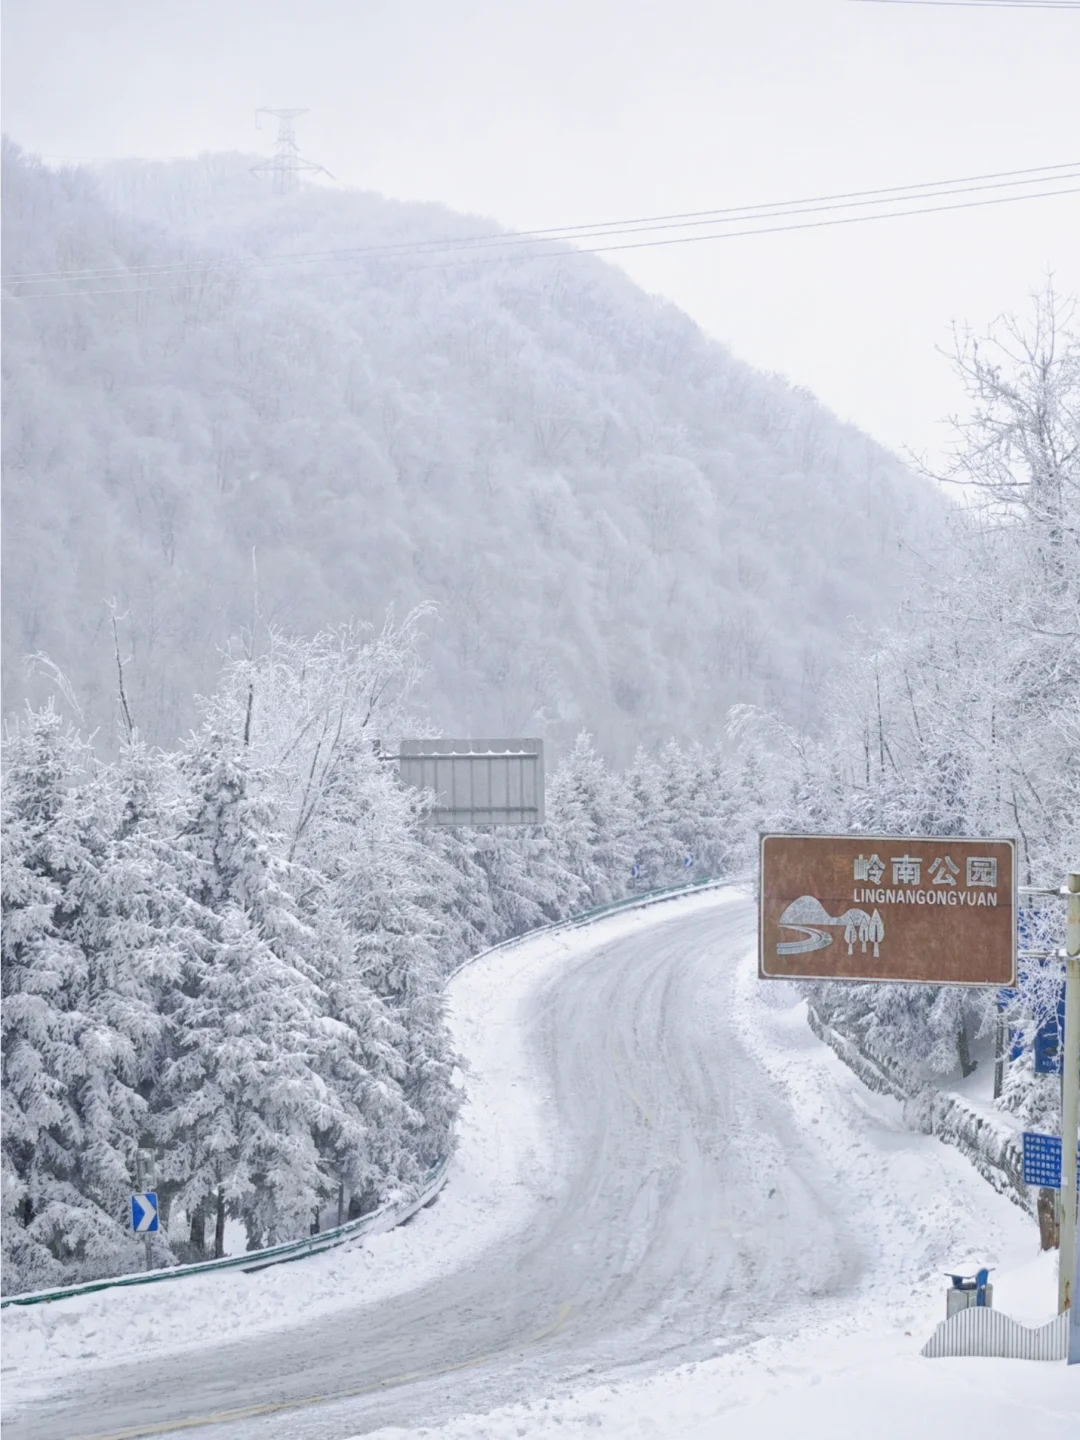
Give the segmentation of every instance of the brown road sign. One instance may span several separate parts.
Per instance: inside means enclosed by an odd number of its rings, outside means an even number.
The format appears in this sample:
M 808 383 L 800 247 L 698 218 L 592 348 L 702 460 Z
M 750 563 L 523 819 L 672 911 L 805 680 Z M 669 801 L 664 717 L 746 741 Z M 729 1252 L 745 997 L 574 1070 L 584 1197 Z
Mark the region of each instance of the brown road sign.
M 828 836 L 762 835 L 760 845 L 759 973 L 762 978 L 809 978 L 967 985 L 1008 986 L 1016 982 L 1015 841 L 948 837 Z

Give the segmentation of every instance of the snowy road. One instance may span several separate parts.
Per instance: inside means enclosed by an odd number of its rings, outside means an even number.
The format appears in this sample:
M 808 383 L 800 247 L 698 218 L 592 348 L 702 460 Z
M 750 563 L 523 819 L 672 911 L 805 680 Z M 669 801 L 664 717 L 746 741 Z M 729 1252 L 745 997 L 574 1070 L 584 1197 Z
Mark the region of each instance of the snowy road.
M 5 1415 L 5 1440 L 55 1440 L 164 1434 L 196 1423 L 207 1437 L 337 1440 L 384 1426 L 429 1424 L 540 1394 L 568 1392 L 594 1376 L 643 1374 L 755 1343 L 766 1329 L 788 1329 L 815 1313 L 836 1314 L 835 1297 L 861 1287 L 860 1241 L 846 1230 L 829 1153 L 742 1037 L 737 992 L 755 922 L 748 900 L 703 898 L 697 905 L 658 916 L 563 959 L 521 987 L 517 1019 L 527 1030 L 531 1083 L 553 1128 L 557 1157 L 523 1223 L 450 1272 L 386 1298 L 245 1338 L 74 1373 L 17 1404 Z M 173 1286 L 153 1287 L 162 1304 Z

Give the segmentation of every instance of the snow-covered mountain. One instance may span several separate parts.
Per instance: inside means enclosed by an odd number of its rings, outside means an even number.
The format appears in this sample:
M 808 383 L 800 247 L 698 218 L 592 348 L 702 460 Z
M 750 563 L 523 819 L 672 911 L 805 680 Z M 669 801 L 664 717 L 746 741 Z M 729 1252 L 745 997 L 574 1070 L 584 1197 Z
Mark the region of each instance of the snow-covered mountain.
M 43 650 L 67 673 L 91 723 L 114 730 L 115 667 L 106 601 L 115 601 L 136 723 L 147 737 L 168 743 L 192 721 L 192 695 L 213 685 L 222 643 L 250 620 L 256 586 L 261 616 L 302 631 L 434 600 L 425 705 L 445 733 L 543 733 L 558 745 L 586 724 L 613 758 L 625 760 L 638 742 L 714 735 L 730 703 L 766 703 L 798 724 L 814 724 L 820 688 L 852 623 L 870 628 L 891 615 L 909 554 L 941 511 L 937 493 L 864 435 L 831 417 L 811 396 L 739 362 L 674 308 L 645 294 L 609 264 L 546 245 L 464 255 L 444 243 L 499 233 L 490 222 L 364 193 L 315 189 L 275 198 L 240 156 L 53 172 L 8 145 L 4 176 L 5 291 L 4 556 L 5 683 L 9 710 L 26 694 L 21 657 Z

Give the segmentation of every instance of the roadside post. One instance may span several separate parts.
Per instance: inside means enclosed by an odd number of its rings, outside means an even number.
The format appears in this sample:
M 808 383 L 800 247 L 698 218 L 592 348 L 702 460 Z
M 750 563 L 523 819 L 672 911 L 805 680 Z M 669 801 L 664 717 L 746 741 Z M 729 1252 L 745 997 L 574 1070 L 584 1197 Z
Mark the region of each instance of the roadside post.
M 1059 1313 L 1080 1304 L 1080 1298 L 1074 1294 L 1077 1226 L 1077 1153 L 1076 1140 L 1080 1126 L 1080 871 L 1069 874 L 1066 890 L 1068 905 L 1066 939 L 1065 1022 L 1062 1082 L 1062 1131 L 1061 1216 L 1059 1261 Z
M 150 1150 L 138 1149 L 136 1159 L 138 1192 L 131 1195 L 131 1217 L 132 1229 L 135 1234 L 142 1234 L 144 1239 L 146 1271 L 151 1271 L 153 1267 L 150 1236 L 158 1232 L 160 1227 L 154 1156 Z

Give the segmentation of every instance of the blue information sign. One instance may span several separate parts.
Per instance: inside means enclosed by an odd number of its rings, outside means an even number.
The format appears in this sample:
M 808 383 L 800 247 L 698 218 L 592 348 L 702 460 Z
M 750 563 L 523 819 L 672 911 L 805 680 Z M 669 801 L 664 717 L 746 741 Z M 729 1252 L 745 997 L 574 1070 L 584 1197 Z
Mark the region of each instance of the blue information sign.
M 1023 1179 L 1025 1184 L 1042 1188 L 1061 1189 L 1062 1152 L 1061 1137 L 1033 1132 L 1023 1132 Z M 1080 1144 L 1078 1144 L 1078 1163 L 1080 1163 Z

